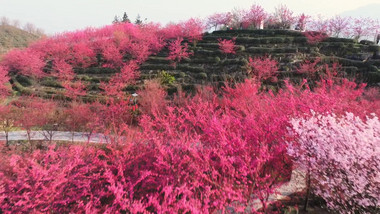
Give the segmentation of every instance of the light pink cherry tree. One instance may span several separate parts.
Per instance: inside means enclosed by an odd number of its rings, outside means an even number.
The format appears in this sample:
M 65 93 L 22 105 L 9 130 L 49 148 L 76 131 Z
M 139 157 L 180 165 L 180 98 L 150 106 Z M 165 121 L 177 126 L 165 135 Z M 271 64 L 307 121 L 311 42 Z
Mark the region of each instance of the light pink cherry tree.
M 247 11 L 246 12 L 243 17 L 243 28 L 247 28 L 251 26 L 252 26 L 257 29 L 259 29 L 261 24 L 263 24 L 264 20 L 268 17 L 268 15 L 265 11 L 264 8 L 259 5 L 255 4 L 251 6 L 251 8 Z
M 280 4 L 279 6 L 275 8 L 275 12 L 272 14 L 272 18 L 273 20 L 277 26 L 278 27 L 282 29 L 289 29 L 294 23 L 296 19 L 296 18 L 293 13 L 293 11 L 289 9 L 286 5 Z
M 377 33 L 379 28 L 379 22 L 370 18 L 366 17 L 368 18 L 357 18 L 353 19 L 351 26 L 351 35 L 354 39 L 359 40 L 363 37 L 370 38 L 372 39 Z
M 380 205 L 380 122 L 377 116 L 374 114 L 363 120 L 351 113 L 347 113 L 343 116 L 338 116 L 334 114 L 321 115 L 313 113 L 312 117 L 308 118 L 296 118 L 291 120 L 293 133 L 297 136 L 298 140 L 290 145 L 288 149 L 290 155 L 294 157 L 296 161 L 299 165 L 307 170 L 307 180 L 308 188 L 312 188 L 313 193 L 323 198 L 327 203 L 328 207 L 340 213 L 371 213 L 377 209 Z
M 321 33 L 328 33 L 329 23 L 328 19 L 327 19 L 320 15 L 318 15 L 312 19 L 310 23 L 310 31 L 313 31 Z
M 341 36 L 347 37 L 349 34 L 350 25 L 352 21 L 350 17 L 334 16 L 334 17 L 328 20 L 328 29 L 332 36 L 338 37 Z
M 310 21 L 311 16 L 307 15 L 306 15 L 303 13 L 297 17 L 297 19 L 296 30 L 305 31 L 307 25 Z
M 218 28 L 218 26 L 225 26 L 230 24 L 232 18 L 232 14 L 229 12 L 226 13 L 216 13 L 212 15 L 207 18 L 206 25 L 209 29 L 214 28 L 214 30 L 217 30 Z

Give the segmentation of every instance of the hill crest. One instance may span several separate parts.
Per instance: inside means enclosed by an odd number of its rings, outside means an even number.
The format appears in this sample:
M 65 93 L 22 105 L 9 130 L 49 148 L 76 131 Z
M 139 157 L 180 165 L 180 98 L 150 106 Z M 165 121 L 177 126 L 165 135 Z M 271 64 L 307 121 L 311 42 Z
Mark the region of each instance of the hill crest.
M 4 54 L 5 53 L 9 50 L 13 48 L 20 48 L 27 47 L 30 43 L 39 39 L 40 37 L 36 35 L 27 32 L 21 29 L 8 25 L 0 25 L 0 55 Z

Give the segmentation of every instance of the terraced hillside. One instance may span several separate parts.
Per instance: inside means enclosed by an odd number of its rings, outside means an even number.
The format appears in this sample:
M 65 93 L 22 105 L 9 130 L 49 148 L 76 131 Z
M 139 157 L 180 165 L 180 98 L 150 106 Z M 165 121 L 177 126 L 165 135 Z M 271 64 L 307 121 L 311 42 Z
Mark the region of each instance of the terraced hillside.
M 351 39 L 339 38 L 328 38 L 322 42 L 315 44 L 310 44 L 307 39 L 302 33 L 297 31 L 275 30 L 232 30 L 230 31 L 216 31 L 203 37 L 203 40 L 198 42 L 195 47 L 193 46 L 194 55 L 178 64 L 176 67 L 170 66 L 170 61 L 166 59 L 168 53 L 164 51 L 158 55 L 152 57 L 140 67 L 143 74 L 143 78 L 150 78 L 158 75 L 163 70 L 175 77 L 177 82 L 189 87 L 193 84 L 214 83 L 221 81 L 231 80 L 235 80 L 239 81 L 247 77 L 248 57 L 270 56 L 279 62 L 279 75 L 283 78 L 295 78 L 303 76 L 295 72 L 299 63 L 305 60 L 320 57 L 322 62 L 329 63 L 337 62 L 342 65 L 342 69 L 348 76 L 357 78 L 362 81 L 372 84 L 380 83 L 380 59 L 372 59 L 375 52 L 379 51 L 379 46 L 369 42 L 358 43 Z M 219 48 L 218 39 L 232 39 L 236 37 L 236 54 L 223 54 Z
M 297 66 L 305 60 L 319 57 L 324 62 L 330 64 L 334 62 L 341 63 L 343 75 L 365 82 L 371 85 L 380 84 L 380 59 L 376 59 L 376 55 L 379 53 L 380 47 L 368 41 L 364 41 L 359 43 L 351 39 L 339 38 L 328 38 L 321 42 L 314 44 L 310 44 L 305 36 L 300 31 L 280 30 L 231 30 L 229 31 L 215 31 L 204 35 L 202 40 L 190 43 L 189 48 L 194 54 L 190 57 L 173 66 L 171 61 L 167 59 L 169 52 L 168 48 L 165 48 L 157 54 L 149 57 L 140 67 L 140 77 L 136 85 L 128 86 L 126 90 L 133 93 L 142 85 L 144 80 L 158 78 L 167 87 L 169 92 L 175 92 L 180 85 L 184 91 L 194 90 L 197 85 L 204 84 L 222 85 L 227 81 L 243 81 L 247 76 L 248 57 L 269 56 L 279 62 L 279 68 L 278 75 L 279 79 L 288 78 L 295 80 L 302 78 L 302 74 L 296 72 Z M 12 77 L 13 90 L 20 94 L 37 94 L 44 97 L 61 96 L 64 89 L 54 77 L 46 77 L 39 81 L 17 75 Z M 77 74 L 76 78 L 82 80 L 85 84 L 88 92 L 85 98 L 92 100 L 98 98 L 100 82 L 106 82 L 119 70 L 100 66 L 100 65 L 94 65 L 87 68 L 73 68 Z M 224 54 L 219 48 L 218 39 L 232 39 L 236 38 L 236 54 Z

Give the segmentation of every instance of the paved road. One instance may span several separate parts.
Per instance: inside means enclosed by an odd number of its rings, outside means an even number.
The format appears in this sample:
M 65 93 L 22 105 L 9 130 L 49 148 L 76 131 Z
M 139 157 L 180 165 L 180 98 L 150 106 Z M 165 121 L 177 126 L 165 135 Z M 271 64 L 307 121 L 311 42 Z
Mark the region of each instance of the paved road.
M 74 136 L 71 132 L 58 131 L 54 131 L 52 135 L 52 140 L 59 141 L 72 141 L 72 140 L 76 142 L 88 142 L 88 133 L 78 132 L 74 132 Z M 26 131 L 12 131 L 14 132 L 9 132 L 9 138 L 7 138 L 11 141 L 24 140 L 28 140 Z M 109 138 L 101 134 L 100 134 L 95 133 L 91 135 L 90 140 L 89 142 L 94 143 L 105 143 L 109 142 Z M 49 136 L 46 132 L 40 131 L 32 131 L 31 134 L 31 140 L 49 140 Z M 4 132 L 0 132 L 0 140 L 5 140 L 5 134 Z

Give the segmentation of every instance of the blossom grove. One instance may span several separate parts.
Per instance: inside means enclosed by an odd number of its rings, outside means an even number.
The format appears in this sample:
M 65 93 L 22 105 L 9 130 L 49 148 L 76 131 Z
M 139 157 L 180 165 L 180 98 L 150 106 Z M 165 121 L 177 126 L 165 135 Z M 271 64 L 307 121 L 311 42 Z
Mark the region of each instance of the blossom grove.
M 279 6 L 272 15 L 258 5 L 253 5 L 250 9 L 215 14 L 209 17 L 205 24 L 197 18 L 163 27 L 154 23 L 136 25 L 129 23 L 118 23 L 98 29 L 88 29 L 49 37 L 36 42 L 24 49 L 13 49 L 0 60 L 0 93 L 3 102 L 0 106 L 1 130 L 7 135 L 16 128 L 27 132 L 27 142 L 21 144 L 7 140 L 0 143 L 0 213 L 228 213 L 232 210 L 242 213 L 280 212 L 281 208 L 270 201 L 270 196 L 279 192 L 279 187 L 289 181 L 293 170 L 304 170 L 307 174 L 308 190 L 325 202 L 330 210 L 340 213 L 376 213 L 380 208 L 380 159 L 380 90 L 344 77 L 339 63 L 326 64 L 322 58 L 303 59 L 294 64 L 294 72 L 302 77 L 297 80 L 279 79 L 281 63 L 272 56 L 247 55 L 245 59 L 246 79 L 233 82 L 225 82 L 219 87 L 203 85 L 195 89 L 195 93 L 185 93 L 180 88 L 170 95 L 165 87 L 169 83 L 159 79 L 148 80 L 142 83 L 140 69 L 149 58 L 165 53 L 159 60 L 166 61 L 176 69 L 176 64 L 191 59 L 206 27 L 217 29 L 231 27 L 237 29 L 262 28 L 286 29 L 298 24 L 299 30 L 314 29 L 303 33 L 310 43 L 318 43 L 330 35 L 360 38 L 371 34 L 377 23 L 369 22 L 364 25 L 339 17 L 316 20 L 304 14 L 297 16 L 284 5 Z M 39 90 L 34 88 L 17 98 L 10 93 L 15 76 L 29 78 L 38 85 L 47 77 L 58 81 L 59 89 L 55 96 L 38 98 Z M 79 74 L 86 69 L 116 72 L 95 74 L 103 77 L 97 84 L 99 92 L 96 100 L 86 100 L 90 94 L 88 87 Z M 216 39 L 215 48 L 228 60 L 234 60 L 234 55 L 242 50 L 235 44 L 238 37 Z M 86 133 L 88 143 L 66 142 L 52 142 L 54 130 L 69 131 L 73 139 L 77 132 Z M 44 142 L 30 140 L 32 130 L 39 130 L 47 137 Z M 107 135 L 107 141 L 100 144 L 89 143 L 95 133 Z M 137 95 L 126 92 L 126 87 L 135 87 Z M 255 208 L 254 201 L 259 201 L 261 208 Z

